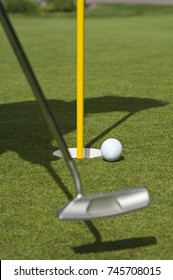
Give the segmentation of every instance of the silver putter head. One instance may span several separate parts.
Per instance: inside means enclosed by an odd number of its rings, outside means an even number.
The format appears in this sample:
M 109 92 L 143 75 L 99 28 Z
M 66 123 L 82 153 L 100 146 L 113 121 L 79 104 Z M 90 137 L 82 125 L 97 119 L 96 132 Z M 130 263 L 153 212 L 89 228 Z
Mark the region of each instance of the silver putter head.
M 133 189 L 107 193 L 103 194 L 99 194 L 90 196 L 84 196 L 80 194 L 70 202 L 66 206 L 59 210 L 58 215 L 60 219 L 65 220 L 74 220 L 78 219 L 87 220 L 115 215 L 116 215 L 136 210 L 140 208 L 147 207 L 149 203 L 149 196 L 148 191 L 143 187 Z

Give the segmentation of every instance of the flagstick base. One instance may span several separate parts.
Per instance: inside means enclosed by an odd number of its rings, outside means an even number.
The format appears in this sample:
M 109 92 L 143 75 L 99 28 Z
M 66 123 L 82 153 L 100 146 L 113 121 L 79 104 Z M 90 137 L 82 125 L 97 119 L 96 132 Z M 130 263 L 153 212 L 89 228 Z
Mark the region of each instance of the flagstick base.
M 84 148 L 83 151 L 83 156 L 84 154 L 83 158 L 90 158 L 101 157 L 102 155 L 101 156 L 101 151 L 100 149 L 88 148 Z M 72 158 L 77 158 L 77 148 L 68 148 L 68 150 Z M 56 150 L 58 151 L 54 151 L 53 154 L 55 156 L 59 157 L 59 158 L 63 157 L 63 156 L 60 150 Z

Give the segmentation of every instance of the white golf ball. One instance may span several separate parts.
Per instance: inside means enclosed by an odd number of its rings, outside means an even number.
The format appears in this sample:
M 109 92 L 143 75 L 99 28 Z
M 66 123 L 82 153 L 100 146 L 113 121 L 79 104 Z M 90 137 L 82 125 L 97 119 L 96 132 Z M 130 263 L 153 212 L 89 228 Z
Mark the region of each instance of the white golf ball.
M 122 152 L 122 144 L 117 139 L 113 138 L 108 138 L 110 139 L 105 140 L 102 145 L 101 148 L 101 153 L 103 158 L 108 161 L 115 161 L 119 159 L 120 159 Z

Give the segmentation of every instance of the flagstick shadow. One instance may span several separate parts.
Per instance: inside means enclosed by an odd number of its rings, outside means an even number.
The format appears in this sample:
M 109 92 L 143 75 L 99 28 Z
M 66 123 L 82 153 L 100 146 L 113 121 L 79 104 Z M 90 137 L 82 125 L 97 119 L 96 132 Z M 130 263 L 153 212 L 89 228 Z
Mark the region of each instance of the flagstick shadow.
M 104 131 L 93 139 L 88 143 L 87 143 L 86 147 L 92 147 L 92 145 L 94 145 L 97 141 L 101 139 L 109 133 L 114 129 L 120 125 L 124 122 L 130 117 L 135 114 L 133 113 L 128 113 L 128 114 L 118 121 Z

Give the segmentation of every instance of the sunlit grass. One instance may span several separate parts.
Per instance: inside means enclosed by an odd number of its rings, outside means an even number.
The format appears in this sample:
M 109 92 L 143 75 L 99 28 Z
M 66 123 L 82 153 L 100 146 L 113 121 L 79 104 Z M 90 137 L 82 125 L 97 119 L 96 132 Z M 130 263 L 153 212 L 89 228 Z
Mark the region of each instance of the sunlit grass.
M 36 102 L 4 34 L 0 28 L 1 55 L 0 72 L 0 105 L 1 132 L 0 145 L 2 154 L 0 159 L 1 167 L 0 206 L 1 212 L 0 237 L 1 259 L 172 259 L 173 234 L 172 223 L 173 214 L 172 159 L 172 117 L 173 35 L 173 17 L 168 15 L 124 17 L 86 18 L 85 33 L 85 145 L 99 148 L 104 140 L 110 137 L 114 137 L 120 140 L 123 146 L 123 160 L 113 163 L 106 162 L 100 158 L 94 159 L 74 160 L 79 170 L 83 184 L 84 193 L 91 194 L 143 186 L 148 188 L 151 200 L 149 208 L 129 214 L 86 223 L 82 221 L 65 222 L 59 221 L 56 213 L 75 193 L 72 179 L 63 161 L 53 157 L 52 153 L 57 147 L 50 134 Z M 11 18 L 32 64 L 69 147 L 76 146 L 76 39 L 76 18 L 57 17 L 29 18 L 15 16 Z

